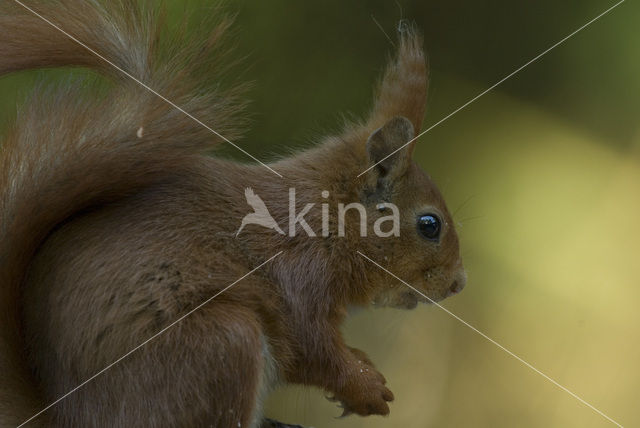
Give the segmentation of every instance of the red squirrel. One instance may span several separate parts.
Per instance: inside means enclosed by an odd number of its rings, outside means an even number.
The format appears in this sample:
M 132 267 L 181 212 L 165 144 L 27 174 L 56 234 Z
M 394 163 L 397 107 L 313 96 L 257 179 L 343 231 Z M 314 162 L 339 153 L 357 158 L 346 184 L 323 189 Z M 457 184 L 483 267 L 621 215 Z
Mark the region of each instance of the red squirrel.
M 261 401 L 277 384 L 292 383 L 321 387 L 344 407 L 346 413 L 388 415 L 393 395 L 365 352 L 347 346 L 339 330 L 349 307 L 372 305 L 412 309 L 419 302 L 438 301 L 461 290 L 466 281 L 453 220 L 435 183 L 412 159 L 413 139 L 422 126 L 427 92 L 427 70 L 420 34 L 409 25 L 402 26 L 395 54 L 378 85 L 370 114 L 363 120 L 345 125 L 341 133 L 323 138 L 315 147 L 268 164 L 281 178 L 260 164 L 241 163 L 210 156 L 211 149 L 241 135 L 246 126 L 242 84 L 223 89 L 215 83 L 227 64 L 229 19 L 214 14 L 195 29 L 168 31 L 160 8 L 133 0 L 87 0 L 23 1 L 4 0 L 0 6 L 0 74 L 35 68 L 69 66 L 89 68 L 112 82 L 107 90 L 88 77 L 37 87 L 5 134 L 0 151 L 0 343 L 0 426 L 16 426 L 38 413 L 24 426 L 97 427 L 257 427 L 286 426 L 263 417 Z M 279 228 L 240 223 L 251 209 L 244 194 L 259 195 Z M 366 214 L 368 231 L 392 203 L 400 217 L 393 234 L 363 233 L 356 214 Z M 303 216 L 311 234 L 290 219 L 290 189 L 295 191 L 294 210 L 299 213 L 306 204 L 316 204 Z M 420 296 L 359 255 L 366 255 L 418 289 Z M 348 210 L 342 223 L 334 206 L 359 203 L 362 211 Z M 220 134 L 214 134 L 157 95 L 161 95 Z M 116 361 L 106 372 L 91 377 Z

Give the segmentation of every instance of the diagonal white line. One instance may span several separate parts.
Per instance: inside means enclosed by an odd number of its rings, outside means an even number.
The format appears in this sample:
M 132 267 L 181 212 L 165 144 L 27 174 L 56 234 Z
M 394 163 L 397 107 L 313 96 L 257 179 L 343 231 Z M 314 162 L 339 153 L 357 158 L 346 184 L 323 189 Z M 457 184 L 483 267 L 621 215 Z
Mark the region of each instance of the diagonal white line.
M 611 422 L 619 427 L 623 426 L 595 407 L 544 373 L 496 341 L 441 305 L 421 292 L 417 289 L 388 270 L 358 250 L 358 254 L 388 274 L 428 300 L 433 304 L 493 344 L 517 360 L 558 387 Z
M 392 152 L 359 174 L 357 178 L 369 171 L 382 162 L 406 147 L 413 142 L 454 115 L 468 106 L 522 70 L 548 53 L 552 50 L 572 37 L 602 17 L 610 12 L 624 2 L 626 0 L 622 0 L 617 3 L 576 30 L 553 45 L 545 50 L 529 61 L 512 72 L 484 91 L 477 95 L 455 110 L 422 132 L 405 144 Z
M 20 0 L 13 0 L 18 4 L 51 26 L 93 54 L 113 67 L 117 70 L 137 83 L 161 99 L 174 108 L 178 110 L 191 119 L 217 136 L 243 153 L 266 168 L 279 177 L 283 179 L 282 175 L 228 139 L 210 127 L 194 116 L 159 93 L 140 80 L 100 54 L 96 51 L 61 28 L 31 8 L 22 3 Z
M 274 259 L 284 252 L 280 251 L 256 267 L 203 302 L 149 338 L 101 370 L 72 389 L 20 424 L 18 428 L 23 426 L 61 401 L 117 364 L 141 348 L 197 311 L 221 294 Z

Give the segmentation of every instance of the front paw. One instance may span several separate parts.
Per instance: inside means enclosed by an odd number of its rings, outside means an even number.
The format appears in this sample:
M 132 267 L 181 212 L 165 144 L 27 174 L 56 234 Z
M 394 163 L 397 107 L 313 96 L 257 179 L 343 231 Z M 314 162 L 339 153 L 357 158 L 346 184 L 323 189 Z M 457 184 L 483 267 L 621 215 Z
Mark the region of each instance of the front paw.
M 335 400 L 340 401 L 344 411 L 342 416 L 346 416 L 353 413 L 363 416 L 374 415 L 389 415 L 389 409 L 388 402 L 393 401 L 394 397 L 393 393 L 385 386 L 386 381 L 383 375 L 370 365 L 361 360 L 353 367 L 349 376 L 343 387 L 339 392 L 335 394 Z

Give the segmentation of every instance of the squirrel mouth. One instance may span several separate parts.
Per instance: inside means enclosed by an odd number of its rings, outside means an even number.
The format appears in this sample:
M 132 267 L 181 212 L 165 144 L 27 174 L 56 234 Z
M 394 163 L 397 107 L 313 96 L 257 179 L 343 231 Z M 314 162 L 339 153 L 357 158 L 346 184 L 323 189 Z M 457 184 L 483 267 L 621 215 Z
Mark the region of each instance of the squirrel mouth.
M 413 292 L 411 292 L 403 295 L 403 302 L 402 307 L 405 309 L 410 310 L 416 308 L 418 303 L 421 299 Z

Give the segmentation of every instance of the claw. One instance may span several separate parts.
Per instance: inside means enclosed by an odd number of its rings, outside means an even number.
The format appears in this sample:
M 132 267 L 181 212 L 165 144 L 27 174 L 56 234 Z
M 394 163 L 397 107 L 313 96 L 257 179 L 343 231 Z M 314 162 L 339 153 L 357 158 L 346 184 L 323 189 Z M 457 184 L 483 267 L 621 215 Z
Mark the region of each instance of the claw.
M 353 412 L 348 409 L 343 406 L 345 405 L 339 405 L 339 407 L 343 408 L 343 413 L 339 416 L 334 418 L 337 419 L 341 419 L 346 417 L 352 414 Z
M 336 402 L 339 400 L 334 396 L 336 395 L 331 395 L 325 394 L 325 398 L 329 401 L 332 402 Z

